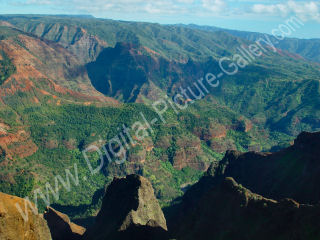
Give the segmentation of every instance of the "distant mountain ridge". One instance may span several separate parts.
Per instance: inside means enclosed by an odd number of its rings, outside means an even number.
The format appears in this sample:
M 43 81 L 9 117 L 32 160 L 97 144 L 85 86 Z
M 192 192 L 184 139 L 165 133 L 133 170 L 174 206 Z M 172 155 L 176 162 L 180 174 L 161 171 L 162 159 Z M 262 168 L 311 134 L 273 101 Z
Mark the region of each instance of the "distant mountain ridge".
M 110 25 L 108 28 L 114 29 L 115 31 L 124 30 L 129 30 L 128 33 L 116 36 L 116 42 L 125 42 L 124 39 L 129 37 L 130 41 L 136 42 L 138 40 L 134 38 L 135 30 L 130 30 L 125 25 L 132 25 L 136 29 L 136 27 L 145 25 L 149 27 L 152 26 L 162 26 L 169 29 L 180 28 L 187 28 L 209 32 L 219 32 L 217 31 L 225 32 L 237 37 L 254 42 L 261 37 L 265 36 L 265 34 L 254 32 L 233 30 L 210 26 L 204 26 L 192 24 L 187 25 L 183 24 L 162 25 L 136 22 L 120 21 L 97 19 L 91 16 L 63 15 L 2 15 L 1 18 L 4 21 L 8 21 L 12 24 L 17 26 L 22 29 L 36 33 L 36 34 L 45 36 L 47 32 L 41 33 L 35 28 L 36 24 L 47 19 L 51 19 L 54 21 L 71 18 L 70 19 L 78 22 L 77 25 L 83 25 L 83 28 L 86 25 L 84 21 L 95 21 L 98 23 L 109 23 Z M 289 38 L 279 41 L 273 36 L 271 34 L 267 34 L 276 47 L 282 50 L 301 55 L 303 57 L 308 60 L 320 63 L 319 52 L 320 39 L 307 39 Z M 20 25 L 23 23 L 23 19 L 27 20 L 32 18 L 32 22 L 24 26 Z M 112 39 L 110 34 L 108 43 L 114 46 L 114 39 Z M 93 35 L 97 35 L 101 38 L 104 33 L 98 34 L 91 32 Z M 119 25 L 120 29 L 113 28 L 112 23 L 114 26 Z M 45 37 L 49 38 L 50 40 L 50 35 Z M 98 26 L 98 31 L 100 31 Z
M 226 29 L 216 27 L 206 26 L 200 26 L 192 24 L 188 25 L 181 25 L 195 29 L 199 29 L 214 32 L 219 31 L 223 31 L 235 36 L 248 40 L 253 42 L 266 35 L 268 35 L 275 46 L 280 49 L 288 52 L 295 53 L 300 55 L 309 61 L 320 62 L 320 39 L 318 38 L 311 39 L 285 38 L 280 41 L 270 34 L 265 34 L 256 32 L 242 31 Z

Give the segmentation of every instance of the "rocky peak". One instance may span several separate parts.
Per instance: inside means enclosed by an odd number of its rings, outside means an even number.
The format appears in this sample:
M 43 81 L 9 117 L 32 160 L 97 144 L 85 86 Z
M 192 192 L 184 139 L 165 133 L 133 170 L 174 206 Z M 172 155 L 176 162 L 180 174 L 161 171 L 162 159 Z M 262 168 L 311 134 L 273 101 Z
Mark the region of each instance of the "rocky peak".
M 275 153 L 267 153 L 251 152 L 243 153 L 235 151 L 228 151 L 223 159 L 218 166 L 211 166 L 209 175 L 228 177 L 232 177 L 237 181 L 261 195 L 278 200 L 286 198 L 292 198 L 302 203 L 309 204 L 314 204 L 320 201 L 320 193 L 317 183 L 319 179 L 320 167 L 319 161 L 320 151 L 320 133 L 311 133 L 303 132 L 296 139 L 294 145 Z
M 155 235 L 164 235 L 167 229 L 165 218 L 157 200 L 154 195 L 154 191 L 150 182 L 146 179 L 137 175 L 130 175 L 124 178 L 115 178 L 111 184 L 107 188 L 106 193 L 103 199 L 102 207 L 96 219 L 95 225 L 86 232 L 83 239 L 97 240 L 111 238 L 116 239 L 121 239 L 128 233 L 139 236 L 143 232 L 147 231 L 151 236 L 154 231 Z
M 243 240 L 256 239 L 265 240 L 278 238 L 284 240 L 315 239 L 319 239 L 320 235 L 319 226 L 319 215 L 320 209 L 319 205 L 306 205 L 300 204 L 291 199 L 285 199 L 278 201 L 266 198 L 253 192 L 239 184 L 232 178 L 225 178 L 218 181 L 213 181 L 209 184 L 203 179 L 198 183 L 196 187 L 190 189 L 188 195 L 195 197 L 192 199 L 188 198 L 184 198 L 173 218 L 169 220 L 169 227 L 172 232 L 173 238 L 178 239 L 190 240 L 197 239 L 217 239 L 226 240 L 239 239 Z M 212 179 L 213 177 L 207 176 L 203 178 L 208 178 Z M 198 192 L 201 187 L 202 191 Z
M 299 134 L 297 138 L 294 142 L 294 147 L 299 149 L 303 149 L 307 151 L 312 151 L 311 154 L 313 154 L 316 152 L 317 152 L 319 157 L 320 153 L 320 132 L 311 133 L 309 132 L 303 132 Z

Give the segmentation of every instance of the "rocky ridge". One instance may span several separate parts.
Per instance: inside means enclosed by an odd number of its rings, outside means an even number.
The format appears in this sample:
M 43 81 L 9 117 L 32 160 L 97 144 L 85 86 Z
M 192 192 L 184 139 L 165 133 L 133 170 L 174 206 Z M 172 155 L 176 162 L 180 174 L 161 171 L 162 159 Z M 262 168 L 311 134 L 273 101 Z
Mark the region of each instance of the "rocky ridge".
M 22 211 L 26 210 L 25 209 L 25 200 L 17 197 L 8 195 L 0 192 L 0 239 L 7 240 L 51 240 L 50 232 L 45 219 L 40 215 L 34 213 L 29 206 L 25 212 L 22 212 L 28 216 L 28 221 L 25 221 L 22 215 L 18 210 L 16 203 L 20 206 Z

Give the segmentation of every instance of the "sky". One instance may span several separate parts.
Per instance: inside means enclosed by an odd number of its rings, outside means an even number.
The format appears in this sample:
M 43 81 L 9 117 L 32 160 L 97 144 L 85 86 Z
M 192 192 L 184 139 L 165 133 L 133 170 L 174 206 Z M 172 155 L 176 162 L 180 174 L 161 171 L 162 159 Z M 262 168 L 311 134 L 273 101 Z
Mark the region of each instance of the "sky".
M 287 19 L 293 16 L 299 17 L 304 23 L 303 27 L 294 30 L 289 37 L 308 38 L 320 38 L 320 0 L 313 1 L 303 0 L 238 0 L 0 0 L 0 14 L 79 14 L 92 15 L 99 18 L 103 18 L 119 20 L 155 22 L 165 24 L 178 24 L 176 23 L 206 25 L 232 29 L 267 33 L 271 34 L 273 29 L 277 29 L 281 24 L 285 24 Z

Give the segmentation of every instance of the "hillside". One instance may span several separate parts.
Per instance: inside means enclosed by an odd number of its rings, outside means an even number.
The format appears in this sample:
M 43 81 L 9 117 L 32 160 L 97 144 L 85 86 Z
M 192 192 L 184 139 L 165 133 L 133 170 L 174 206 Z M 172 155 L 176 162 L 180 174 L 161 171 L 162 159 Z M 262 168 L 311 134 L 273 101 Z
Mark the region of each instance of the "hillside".
M 11 158 L 17 156 L 23 158 L 33 154 L 36 150 L 34 143 L 30 140 L 26 122 L 19 116 L 19 112 L 26 107 L 38 107 L 42 105 L 59 105 L 63 103 L 82 102 L 83 104 L 91 101 L 112 104 L 116 104 L 115 100 L 105 97 L 94 89 L 91 84 L 85 69 L 73 55 L 67 52 L 60 46 L 52 42 L 44 41 L 21 31 L 7 27 L 0 27 L 2 39 L 0 43 L 2 79 L 0 90 L 1 102 L 2 146 L 7 151 L 7 156 Z M 10 147 L 15 142 L 26 142 L 22 146 Z
M 20 28 L 38 35 L 63 44 L 66 48 L 71 48 L 75 43 L 72 39 L 78 39 L 78 34 L 73 29 L 80 29 L 90 36 L 105 42 L 107 47 L 102 52 L 101 47 L 95 52 L 95 58 L 87 66 L 90 79 L 97 90 L 104 94 L 125 102 L 144 102 L 148 99 L 154 100 L 165 94 L 172 96 L 179 92 L 179 87 L 189 87 L 193 82 L 209 73 L 219 74 L 220 69 L 217 61 L 222 57 L 229 57 L 239 54 L 239 46 L 249 46 L 258 37 L 266 38 L 263 34 L 245 38 L 248 34 L 244 32 L 235 32 L 214 28 L 178 25 L 167 25 L 94 19 L 71 18 L 55 16 L 46 17 L 40 16 L 2 16 L 3 20 Z M 249 65 L 234 76 L 224 76 L 221 80 L 220 88 L 208 89 L 219 103 L 250 119 L 262 128 L 295 137 L 301 130 L 314 131 L 319 130 L 319 112 L 317 106 L 319 102 L 319 66 L 311 62 L 307 62 L 292 49 L 277 50 L 276 54 L 271 47 L 268 51 L 264 51 L 262 56 L 252 61 L 248 61 Z M 311 40 L 304 45 L 311 49 L 316 48 Z M 93 52 L 89 44 L 85 45 L 89 52 Z M 281 44 L 292 40 L 287 38 Z M 213 102 L 209 101 L 208 106 Z
M 252 152 L 244 153 L 228 152 L 218 165 L 212 165 L 205 176 L 196 184 L 189 189 L 177 205 L 173 206 L 167 213 L 168 228 L 172 231 L 173 237 L 177 239 L 207 239 L 209 234 L 213 239 L 304 239 L 314 240 L 320 237 L 318 221 L 320 195 L 316 189 L 319 175 L 319 133 L 308 133 L 304 132 L 298 136 L 293 146 L 272 154 Z
M 57 167 L 63 170 L 63 165 L 59 167 L 58 163 L 46 165 L 46 161 L 50 161 L 50 156 L 43 152 L 43 146 L 50 148 L 56 144 L 51 141 L 50 134 L 45 136 L 36 133 L 43 127 L 47 129 L 46 134 L 50 126 L 56 131 L 54 120 L 52 116 L 58 117 L 58 109 L 63 106 L 70 105 L 76 107 L 92 105 L 113 106 L 119 104 L 116 100 L 103 96 L 92 87 L 85 68 L 75 56 L 56 43 L 46 40 L 10 27 L 1 26 L 0 30 L 1 36 L 0 46 L 1 62 L 1 78 L 0 95 L 1 99 L 0 118 L 1 174 L 0 179 L 1 191 L 14 194 L 23 197 L 27 195 L 36 187 L 52 177 Z M 77 142 L 67 139 L 64 143 L 72 149 Z M 62 138 L 67 131 L 65 128 L 58 135 Z M 59 156 L 53 154 L 52 158 L 56 161 Z M 66 126 L 65 121 L 60 126 Z M 66 110 L 60 110 L 67 114 Z M 42 155 L 36 157 L 42 151 Z
M 297 54 L 301 56 L 307 60 L 316 62 L 320 62 L 319 52 L 320 46 L 320 39 L 306 39 L 290 38 L 286 38 L 280 41 L 277 40 L 273 35 L 267 34 L 270 39 L 275 46 L 280 49 L 288 52 Z M 234 36 L 251 41 L 255 41 L 262 37 L 265 37 L 265 34 L 255 32 L 251 32 L 232 30 L 219 28 L 208 26 L 199 26 L 190 24 L 185 26 L 194 29 L 199 29 L 212 32 L 220 31 L 224 31 Z M 301 27 L 296 27 L 299 28 Z
M 171 60 L 187 61 L 190 56 L 196 59 L 201 59 L 212 56 L 218 57 L 225 52 L 230 52 L 234 44 L 233 40 L 226 37 L 219 39 L 211 37 L 212 33 L 204 31 L 193 30 L 185 27 L 147 23 L 119 21 L 92 18 L 88 19 L 68 17 L 32 15 L 2 15 L 0 18 L 5 23 L 10 24 L 24 31 L 29 32 L 53 41 L 60 43 L 65 46 L 71 47 L 78 42 L 79 34 L 75 29 L 84 32 L 86 36 L 90 36 L 106 43 L 108 47 L 113 47 L 120 42 L 129 43 L 141 45 L 159 53 L 161 56 Z

